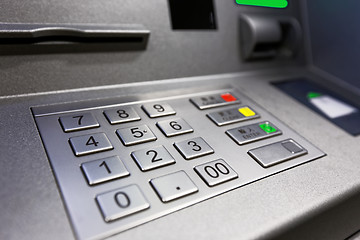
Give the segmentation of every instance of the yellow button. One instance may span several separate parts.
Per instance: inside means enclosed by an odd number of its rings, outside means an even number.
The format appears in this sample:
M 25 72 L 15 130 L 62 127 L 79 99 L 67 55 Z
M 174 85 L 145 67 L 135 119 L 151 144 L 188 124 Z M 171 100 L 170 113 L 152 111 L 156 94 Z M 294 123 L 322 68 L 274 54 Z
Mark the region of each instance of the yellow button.
M 239 108 L 238 111 L 246 117 L 254 116 L 255 114 L 254 110 L 253 112 L 249 107 L 242 107 L 244 108 Z

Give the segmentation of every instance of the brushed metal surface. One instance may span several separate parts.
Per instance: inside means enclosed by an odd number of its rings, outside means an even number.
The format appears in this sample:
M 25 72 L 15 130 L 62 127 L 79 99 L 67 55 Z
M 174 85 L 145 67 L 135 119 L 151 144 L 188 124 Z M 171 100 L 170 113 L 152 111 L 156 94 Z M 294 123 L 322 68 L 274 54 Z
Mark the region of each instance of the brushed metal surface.
M 4 10 L 0 18 L 0 22 L 16 23 L 81 24 L 141 24 L 151 31 L 148 45 L 145 51 L 129 51 L 125 48 L 119 48 L 111 44 L 97 44 L 70 46 L 66 45 L 58 46 L 29 46 L 25 45 L 1 46 L 0 67 L 2 74 L 1 81 L 0 96 L 64 90 L 80 88 L 139 82 L 182 77 L 187 77 L 236 72 L 264 68 L 269 69 L 276 66 L 296 66 L 304 63 L 304 56 L 301 51 L 293 61 L 279 61 L 271 62 L 265 61 L 254 62 L 250 64 L 242 62 L 240 52 L 239 20 L 241 13 L 248 12 L 279 16 L 293 16 L 300 19 L 300 4 L 294 0 L 288 8 L 279 11 L 267 8 L 254 8 L 236 5 L 234 1 L 214 0 L 219 29 L 215 31 L 172 31 L 167 0 L 154 2 L 137 0 L 109 0 L 105 4 L 92 0 L 79 0 L 75 2 L 70 0 L 58 1 L 29 0 L 25 1 L 2 0 L 0 4 L 0 8 Z
M 327 153 L 325 157 L 289 170 L 198 204 L 194 207 L 189 207 L 114 236 L 109 239 L 143 239 L 145 234 L 147 239 L 156 240 L 165 236 L 169 239 L 218 239 L 223 238 L 236 239 L 240 236 L 245 239 L 305 239 L 342 239 L 357 231 L 360 218 L 359 200 L 360 182 L 358 176 L 360 169 L 358 148 L 360 139 L 347 134 L 270 85 L 271 81 L 289 80 L 303 76 L 319 81 L 321 77 L 301 68 L 278 68 L 278 69 L 199 77 L 129 84 L 56 92 L 34 94 L 0 98 L 0 110 L 2 114 L 0 125 L 0 134 L 3 140 L 1 145 L 0 180 L 3 186 L 0 190 L 2 208 L 0 208 L 0 238 L 5 239 L 70 239 L 74 238 L 69 221 L 32 116 L 29 109 L 33 106 L 44 105 L 44 111 L 34 111 L 40 116 L 52 109 L 54 104 L 74 102 L 74 110 L 81 106 L 91 107 L 95 104 L 108 105 L 115 99 L 121 103 L 122 97 L 141 93 L 142 100 L 165 97 L 162 91 L 173 94 L 190 94 L 194 89 L 210 91 L 232 87 L 239 89 L 267 110 L 274 113 L 285 124 Z M 64 113 L 69 104 L 61 104 L 59 111 Z M 340 226 L 334 219 L 347 223 Z M 192 87 L 189 92 L 190 82 Z
M 64 105 L 52 105 L 47 114 L 36 116 L 35 119 L 69 213 L 76 235 L 81 239 L 102 238 L 128 229 L 213 197 L 256 181 L 281 171 L 324 156 L 322 152 L 247 97 L 237 89 L 218 89 L 203 92 L 195 91 L 191 94 L 183 95 L 180 90 L 177 95 L 168 95 L 159 99 L 150 99 L 145 105 L 143 101 L 127 103 L 140 115 L 142 121 L 133 123 L 126 123 L 114 126 L 109 124 L 103 113 L 108 107 L 107 105 L 94 108 L 90 111 L 100 123 L 100 129 L 92 129 L 64 134 L 58 120 L 63 114 L 59 112 L 59 108 L 63 110 Z M 244 104 L 251 107 L 262 120 L 253 119 L 248 121 L 271 121 L 282 131 L 282 135 L 247 144 L 246 147 L 240 147 L 224 132 L 228 129 L 245 124 L 237 123 L 224 127 L 216 126 L 206 115 L 214 109 L 200 110 L 190 102 L 190 98 L 215 94 L 219 95 L 230 91 Z M 148 200 L 150 205 L 150 209 L 114 221 L 111 225 L 104 223 L 94 202 L 93 196 L 104 192 L 108 192 L 120 186 L 124 187 L 133 184 L 137 184 Z M 109 155 L 118 155 L 124 161 L 131 176 L 117 181 L 108 182 L 93 188 L 89 188 L 78 166 L 81 163 L 105 157 Z M 248 150 L 257 148 L 283 140 L 288 138 L 293 138 L 308 150 L 308 154 L 269 168 L 264 169 L 247 154 Z M 162 205 L 158 198 L 150 186 L 148 180 L 183 170 L 199 189 L 198 193 Z M 173 108 L 177 116 L 185 120 L 193 128 L 195 132 L 168 138 L 156 126 L 160 118 L 152 119 L 142 106 L 151 106 L 159 102 L 166 103 Z M 159 144 L 163 145 L 175 159 L 177 163 L 159 168 L 153 171 L 141 172 L 130 156 L 131 152 Z M 220 158 L 224 159 L 240 177 L 225 183 L 210 189 L 197 175 L 193 167 Z M 105 131 L 115 150 L 81 157 L 75 157 L 69 148 L 67 139 L 74 139 L 87 133 L 85 140 L 91 136 L 95 136 L 100 131 Z M 168 183 L 172 190 L 170 195 L 157 188 L 157 184 L 153 183 L 163 202 L 168 202 L 175 197 L 172 189 L 177 183 Z M 90 110 L 81 108 L 75 111 L 77 116 Z M 43 112 L 40 106 L 33 108 L 35 112 Z M 174 120 L 173 116 L 165 116 L 160 119 Z M 148 134 L 153 134 L 150 139 L 155 142 L 148 142 Z M 73 109 L 72 103 L 67 103 L 68 109 Z M 117 103 L 115 98 L 111 106 Z M 122 145 L 117 135 L 121 138 Z

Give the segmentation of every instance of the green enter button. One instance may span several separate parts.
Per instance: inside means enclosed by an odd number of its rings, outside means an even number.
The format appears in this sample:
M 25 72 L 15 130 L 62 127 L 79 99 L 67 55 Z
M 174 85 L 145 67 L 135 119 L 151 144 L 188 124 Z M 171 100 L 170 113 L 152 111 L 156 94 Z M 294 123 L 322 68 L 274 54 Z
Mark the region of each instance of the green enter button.
M 269 124 L 271 123 L 263 123 L 265 124 L 260 124 L 259 127 L 267 133 L 272 133 L 277 131 L 278 130 Z

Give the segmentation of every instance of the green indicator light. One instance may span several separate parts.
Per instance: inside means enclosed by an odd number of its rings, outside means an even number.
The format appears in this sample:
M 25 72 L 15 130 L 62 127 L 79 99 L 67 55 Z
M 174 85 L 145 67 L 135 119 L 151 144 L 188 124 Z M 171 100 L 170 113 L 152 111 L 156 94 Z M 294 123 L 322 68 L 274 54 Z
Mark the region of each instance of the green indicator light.
M 322 95 L 321 93 L 314 92 L 310 92 L 307 94 L 307 98 L 310 99 L 318 97 Z
M 268 123 L 264 123 L 266 124 L 260 124 L 259 127 L 267 133 L 270 133 L 275 132 L 278 130 L 272 126 Z
M 286 8 L 288 4 L 287 0 L 236 0 L 236 2 L 237 4 L 255 6 L 269 7 L 276 8 Z

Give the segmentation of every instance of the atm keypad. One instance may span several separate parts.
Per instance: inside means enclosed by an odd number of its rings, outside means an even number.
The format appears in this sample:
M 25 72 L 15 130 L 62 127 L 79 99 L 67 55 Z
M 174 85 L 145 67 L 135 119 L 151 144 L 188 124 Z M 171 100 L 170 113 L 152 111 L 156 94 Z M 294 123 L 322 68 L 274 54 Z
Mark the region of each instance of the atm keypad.
M 97 227 L 91 230 L 94 234 L 106 236 L 113 235 L 112 226 L 119 232 L 210 198 L 321 156 L 320 152 L 266 111 L 239 92 L 226 90 L 207 93 L 196 93 L 191 96 L 182 96 L 160 99 L 115 104 L 88 109 L 64 112 L 58 111 L 44 115 L 34 116 L 70 215 L 76 232 L 80 235 L 89 234 L 86 224 L 75 219 L 88 219 Z

